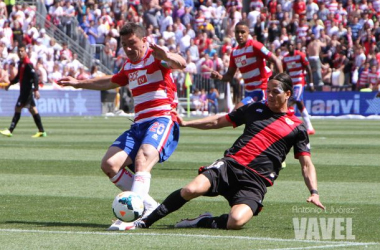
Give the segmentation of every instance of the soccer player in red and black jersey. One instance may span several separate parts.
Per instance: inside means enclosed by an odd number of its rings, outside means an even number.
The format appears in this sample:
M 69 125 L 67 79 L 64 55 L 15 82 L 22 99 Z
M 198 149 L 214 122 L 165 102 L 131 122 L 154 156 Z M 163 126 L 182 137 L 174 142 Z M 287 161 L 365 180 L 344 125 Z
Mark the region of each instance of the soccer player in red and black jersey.
M 46 137 L 46 132 L 45 132 L 42 124 L 41 119 L 35 104 L 34 98 L 38 99 L 40 98 L 40 94 L 38 90 L 38 76 L 31 62 L 28 57 L 25 45 L 22 44 L 18 46 L 18 55 L 20 59 L 18 68 L 18 72 L 16 76 L 5 89 L 8 90 L 12 84 L 20 83 L 20 94 L 15 107 L 15 113 L 12 120 L 11 124 L 9 128 L 0 132 L 2 135 L 6 136 L 11 137 L 14 130 L 21 116 L 21 112 L 22 108 L 27 108 L 32 115 L 36 125 L 39 131 L 31 137 Z
M 174 226 L 179 228 L 190 227 L 198 227 L 228 229 L 241 229 L 251 218 L 259 213 L 263 206 L 263 201 L 268 187 L 272 186 L 279 174 L 281 164 L 292 147 L 294 148 L 294 157 L 298 159 L 300 163 L 305 183 L 311 194 L 307 200 L 321 209 L 325 208 L 318 198 L 316 170 L 311 160 L 310 153 L 309 139 L 306 127 L 294 114 L 288 107 L 288 102 L 293 93 L 291 77 L 285 73 L 280 73 L 269 81 L 267 90 L 268 98 L 267 102 L 257 102 L 246 105 L 226 115 L 220 116 L 216 115 L 197 120 L 185 121 L 179 118 L 180 125 L 184 127 L 191 127 L 199 129 L 216 129 L 231 126 L 235 127 L 245 125 L 244 132 L 225 153 L 224 157 L 207 166 L 200 169 L 200 174 L 186 186 L 170 194 L 157 209 L 150 214 L 147 218 L 130 223 L 129 229 L 144 228 L 149 228 L 154 222 L 175 211 L 192 199 L 201 196 L 214 196 L 221 195 L 228 201 L 231 208 L 230 213 L 215 217 L 208 213 L 203 214 L 196 219 L 188 220 L 183 220 Z
M 283 72 L 281 61 L 261 43 L 252 39 L 249 39 L 249 25 L 244 21 L 239 21 L 235 27 L 235 35 L 238 46 L 234 48 L 230 56 L 230 64 L 226 73 L 223 75 L 216 71 L 211 71 L 211 78 L 227 82 L 232 80 L 238 68 L 244 80 L 245 94 L 244 99 L 236 105 L 235 109 L 252 102 L 266 100 L 266 91 L 268 78 L 272 75 L 271 71 L 266 65 L 266 60 L 273 62 L 278 72 L 279 73 Z

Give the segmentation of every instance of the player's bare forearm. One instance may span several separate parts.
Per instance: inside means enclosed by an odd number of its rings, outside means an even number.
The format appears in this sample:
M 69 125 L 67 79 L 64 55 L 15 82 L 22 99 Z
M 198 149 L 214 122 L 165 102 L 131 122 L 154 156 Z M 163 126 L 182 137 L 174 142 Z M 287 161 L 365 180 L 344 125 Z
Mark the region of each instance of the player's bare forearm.
M 302 174 L 304 178 L 305 183 L 309 190 L 317 190 L 317 180 L 315 168 L 311 160 L 310 156 L 300 156 L 299 159 L 302 169 Z
M 236 71 L 236 69 L 229 68 L 227 72 L 223 75 L 216 71 L 211 71 L 211 77 L 212 79 L 216 79 L 225 82 L 230 82 L 233 78 L 234 75 Z
M 112 75 L 108 75 L 91 79 L 83 80 L 75 80 L 77 79 L 71 77 L 67 77 L 63 78 L 58 81 L 58 84 L 64 86 L 71 86 L 75 88 L 80 88 L 94 90 L 106 90 L 113 89 L 117 87 L 119 87 L 120 86 L 116 84 L 111 82 Z
M 183 121 L 182 117 L 178 119 L 179 121 L 179 125 L 183 127 L 190 127 L 203 130 L 214 129 L 223 128 L 221 127 L 231 126 L 231 123 L 226 119 L 224 115 L 213 115 L 215 116 L 211 116 L 200 119 L 188 121 Z
M 186 68 L 186 61 L 183 57 L 178 54 L 169 52 L 168 54 L 167 52 L 167 60 L 165 60 L 170 66 L 173 69 L 182 69 Z
M 313 191 L 317 191 L 317 180 L 316 171 L 314 166 L 311 160 L 310 156 L 300 156 L 299 159 L 302 169 L 302 174 L 304 178 L 305 183 L 308 188 L 310 192 Z M 323 209 L 325 209 L 325 208 L 319 199 L 319 194 L 317 193 L 311 193 L 310 197 L 306 201 L 312 203 L 315 205 Z
M 149 46 L 153 51 L 153 55 L 155 58 L 166 62 L 170 68 L 175 69 L 182 69 L 186 68 L 186 60 L 180 55 L 176 53 L 173 53 L 168 51 L 162 47 L 156 44 L 149 44 Z
M 273 55 L 272 55 L 271 59 L 274 63 L 276 67 L 278 73 L 282 73 L 284 72 L 283 69 L 281 60 L 277 57 Z

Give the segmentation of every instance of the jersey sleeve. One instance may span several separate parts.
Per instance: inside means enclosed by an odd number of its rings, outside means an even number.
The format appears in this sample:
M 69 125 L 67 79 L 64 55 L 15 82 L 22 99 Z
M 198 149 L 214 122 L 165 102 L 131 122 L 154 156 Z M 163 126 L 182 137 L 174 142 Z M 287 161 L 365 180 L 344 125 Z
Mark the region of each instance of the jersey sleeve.
M 308 135 L 307 130 L 304 124 L 301 124 L 298 128 L 298 132 L 295 143 L 294 148 L 294 155 L 295 159 L 298 159 L 300 155 L 301 156 L 306 155 L 310 156 L 310 144 Z
M 28 68 L 29 75 L 30 73 L 30 78 L 33 79 L 34 90 L 37 91 L 39 88 L 38 82 L 39 83 L 38 75 L 35 70 L 32 64 L 33 63 L 28 63 L 27 65 L 26 63 L 26 67 Z
M 258 51 L 258 55 L 267 60 L 269 60 L 271 58 L 272 52 L 267 49 L 262 43 L 255 41 L 252 42 L 252 46 L 254 50 L 254 51 Z
M 125 63 L 122 68 L 119 72 L 112 76 L 111 81 L 112 82 L 118 84 L 120 86 L 124 86 L 128 84 L 129 82 L 128 77 L 125 70 L 124 69 Z
M 246 114 L 249 114 L 249 108 L 253 105 L 245 105 L 235 110 L 228 114 L 227 115 L 227 120 L 228 120 L 232 123 L 234 128 L 246 123 Z
M 236 69 L 237 67 L 235 61 L 233 57 L 233 52 L 232 54 L 231 52 L 230 57 L 229 67 L 232 68 Z

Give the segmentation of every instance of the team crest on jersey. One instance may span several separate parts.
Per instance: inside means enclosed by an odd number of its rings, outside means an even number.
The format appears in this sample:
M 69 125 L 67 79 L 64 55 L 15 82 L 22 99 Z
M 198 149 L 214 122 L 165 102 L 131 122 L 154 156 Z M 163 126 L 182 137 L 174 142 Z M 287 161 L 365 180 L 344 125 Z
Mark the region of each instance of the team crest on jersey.
M 285 118 L 286 123 L 290 125 L 293 125 L 294 123 L 291 119 L 287 118 Z

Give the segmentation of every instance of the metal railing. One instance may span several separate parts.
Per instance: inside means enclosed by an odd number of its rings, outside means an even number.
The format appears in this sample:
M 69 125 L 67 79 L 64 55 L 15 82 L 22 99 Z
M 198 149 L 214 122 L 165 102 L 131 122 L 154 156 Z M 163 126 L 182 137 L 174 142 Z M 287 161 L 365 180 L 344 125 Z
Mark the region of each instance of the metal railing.
M 49 36 L 54 38 L 59 44 L 67 43 L 70 50 L 78 55 L 78 60 L 89 69 L 95 64 L 100 68 L 98 69 L 106 74 L 113 74 L 113 59 L 109 59 L 105 54 L 102 46 L 100 44 L 99 58 L 95 58 L 95 54 L 93 53 L 95 46 L 91 45 L 88 40 L 86 35 L 80 26 L 76 18 L 71 18 L 70 31 L 69 37 L 64 31 L 65 30 L 63 26 L 58 27 L 54 25 L 51 21 L 47 20 L 48 13 L 44 4 L 43 0 L 28 0 L 26 1 L 18 1 L 18 4 L 22 4 L 25 3 L 29 5 L 33 5 L 37 7 L 36 14 L 36 25 L 40 28 L 44 28 Z

